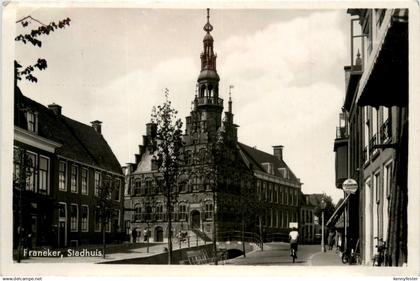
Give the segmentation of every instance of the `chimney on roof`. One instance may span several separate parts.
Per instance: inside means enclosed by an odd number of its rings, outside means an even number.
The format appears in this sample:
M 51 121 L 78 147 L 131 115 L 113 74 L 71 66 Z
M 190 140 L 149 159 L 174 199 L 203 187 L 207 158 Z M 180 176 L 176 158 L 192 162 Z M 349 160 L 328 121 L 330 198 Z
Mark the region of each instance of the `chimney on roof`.
M 91 122 L 92 126 L 97 133 L 101 134 L 101 126 L 102 122 L 98 120 L 93 121 Z
M 277 146 L 273 146 L 273 154 L 277 159 L 282 160 L 283 160 L 283 146 L 281 145 L 275 145 Z
M 61 115 L 62 107 L 59 105 L 54 103 L 49 105 L 48 104 L 48 108 L 52 111 L 53 111 L 56 116 L 60 116 Z
M 157 124 L 152 122 L 151 123 L 147 123 L 146 126 L 146 136 L 151 136 L 149 137 L 155 138 L 157 133 Z

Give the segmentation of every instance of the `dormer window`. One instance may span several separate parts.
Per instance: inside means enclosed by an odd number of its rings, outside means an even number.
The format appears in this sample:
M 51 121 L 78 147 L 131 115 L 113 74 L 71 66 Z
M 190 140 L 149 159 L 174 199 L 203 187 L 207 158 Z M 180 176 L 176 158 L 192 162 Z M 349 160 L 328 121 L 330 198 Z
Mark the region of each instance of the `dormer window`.
M 287 168 L 279 168 L 278 170 L 280 174 L 283 178 L 288 179 L 289 177 Z
M 274 174 L 274 172 L 273 163 L 268 162 L 266 163 L 262 163 L 262 165 L 265 170 L 268 174 Z
M 36 133 L 37 131 L 37 122 L 38 116 L 37 112 L 27 111 L 26 113 L 27 127 L 28 131 L 30 131 Z

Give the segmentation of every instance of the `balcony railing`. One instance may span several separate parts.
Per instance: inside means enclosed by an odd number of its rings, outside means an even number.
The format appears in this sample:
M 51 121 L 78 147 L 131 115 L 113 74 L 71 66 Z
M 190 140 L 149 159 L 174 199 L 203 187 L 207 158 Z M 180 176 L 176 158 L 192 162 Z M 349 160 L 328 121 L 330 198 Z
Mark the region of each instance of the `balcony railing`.
M 141 213 L 133 214 L 132 216 L 132 220 L 136 222 L 146 222 L 163 221 L 167 221 L 168 217 L 166 213 L 165 212 L 162 212 L 158 213 Z M 187 220 L 187 213 L 182 213 L 172 212 L 171 215 L 171 220 L 174 221 L 183 220 Z
M 223 106 L 223 99 L 214 97 L 199 97 L 197 98 L 198 102 L 198 105 L 214 105 Z
M 391 124 L 389 119 L 388 119 L 381 125 L 380 130 L 380 135 L 381 143 L 383 143 L 390 139 L 392 135 Z

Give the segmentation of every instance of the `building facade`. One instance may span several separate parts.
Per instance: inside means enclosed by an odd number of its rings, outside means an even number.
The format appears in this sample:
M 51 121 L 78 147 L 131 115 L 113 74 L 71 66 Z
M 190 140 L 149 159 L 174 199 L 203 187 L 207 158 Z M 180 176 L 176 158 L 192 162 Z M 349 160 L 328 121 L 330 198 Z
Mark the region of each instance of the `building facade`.
M 358 191 L 346 199 L 347 208 L 342 208 L 348 221 L 348 240 L 359 241 L 360 251 L 365 264 L 371 264 L 377 251 L 377 246 L 383 243 L 387 244 L 386 265 L 400 265 L 407 262 L 407 168 L 408 142 L 408 11 L 404 9 L 351 9 L 347 12 L 351 15 L 351 65 L 345 67 L 346 81 L 346 96 L 341 119 L 344 120 L 338 129 L 340 133 L 335 140 L 334 149 L 336 153 L 336 179 L 337 188 L 342 188 L 342 183 L 345 178 L 354 178 L 358 183 Z M 358 55 L 354 56 L 356 48 L 359 48 Z
M 238 143 L 241 153 L 246 164 L 253 172 L 256 192 L 250 196 L 255 197 L 257 206 L 252 212 L 260 212 L 261 221 L 256 221 L 254 226 L 261 225 L 263 229 L 262 234 L 264 238 L 270 241 L 288 241 L 288 234 L 290 230 L 290 223 L 297 223 L 299 226 L 299 217 L 301 185 L 300 179 L 296 177 L 283 159 L 283 146 L 279 145 L 273 147 L 273 155 L 248 146 L 242 143 Z M 258 228 L 251 226 L 250 230 L 257 233 Z
M 281 158 L 281 147 L 276 147 L 273 156 L 238 142 L 237 134 L 238 126 L 234 123 L 233 104 L 229 96 L 228 109 L 223 115 L 224 104 L 219 93 L 219 77 L 216 66 L 216 56 L 213 45 L 214 41 L 210 32 L 214 29 L 208 20 L 204 27 L 206 33 L 203 42 L 203 51 L 201 55 L 201 69 L 197 81 L 196 95 L 193 99 L 191 113 L 186 118 L 186 128 L 183 137 L 182 170 L 175 185 L 178 196 L 172 210 L 172 233 L 186 231 L 197 236 L 206 241 L 213 239 L 221 240 L 242 239 L 234 234 L 240 232 L 252 233 L 253 238 L 262 236 L 268 239 L 287 235 L 288 223 L 299 219 L 299 195 L 301 184 Z M 156 242 L 166 241 L 169 233 L 165 198 L 159 189 L 161 178 L 154 156 L 156 152 L 156 137 L 157 125 L 152 122 L 146 125 L 146 134 L 143 138 L 143 143 L 139 148 L 135 163 L 129 164 L 125 167 L 126 177 L 125 207 L 128 211 L 125 216 L 126 234 L 136 231 L 140 235 L 149 231 L 149 238 Z
M 20 241 L 24 240 L 27 247 L 37 248 L 42 247 L 50 247 L 59 248 L 84 244 L 98 244 L 102 242 L 101 227 L 97 205 L 100 192 L 105 184 L 109 185 L 112 191 L 109 195 L 110 205 L 113 211 L 111 221 L 106 225 L 107 241 L 120 240 L 121 224 L 123 217 L 123 198 L 122 187 L 124 183 L 124 177 L 119 164 L 111 149 L 101 134 L 101 126 L 99 121 L 92 122 L 92 127 L 68 118 L 61 113 L 61 106 L 54 104 L 46 107 L 23 95 L 16 85 L 15 92 L 13 198 L 13 233 L 14 249 Z
M 319 218 L 315 216 L 315 210 L 317 206 L 313 201 L 312 195 L 306 194 L 301 193 L 300 213 L 299 230 L 301 242 L 309 244 L 317 242 L 317 238 L 319 238 L 315 235 L 319 233 Z

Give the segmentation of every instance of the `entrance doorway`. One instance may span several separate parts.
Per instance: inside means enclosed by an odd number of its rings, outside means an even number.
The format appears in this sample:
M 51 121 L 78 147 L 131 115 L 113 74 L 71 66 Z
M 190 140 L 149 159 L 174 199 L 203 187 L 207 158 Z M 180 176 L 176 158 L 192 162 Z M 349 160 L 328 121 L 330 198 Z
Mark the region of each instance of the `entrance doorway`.
M 62 248 L 66 246 L 66 223 L 62 221 L 60 221 L 59 224 L 59 247 Z
M 159 226 L 155 228 L 155 231 L 154 242 L 163 242 L 163 231 L 162 227 Z
M 36 215 L 32 215 L 31 222 L 31 240 L 29 241 L 28 242 L 31 248 L 35 248 L 37 240 L 38 234 L 38 218 Z
M 58 212 L 59 212 L 58 217 L 59 215 L 58 235 L 58 244 L 60 248 L 66 247 L 67 245 L 67 218 L 66 203 L 59 203 L 59 207 Z
M 199 229 L 200 227 L 200 212 L 196 210 L 195 210 L 191 212 L 191 228 L 194 229 Z

